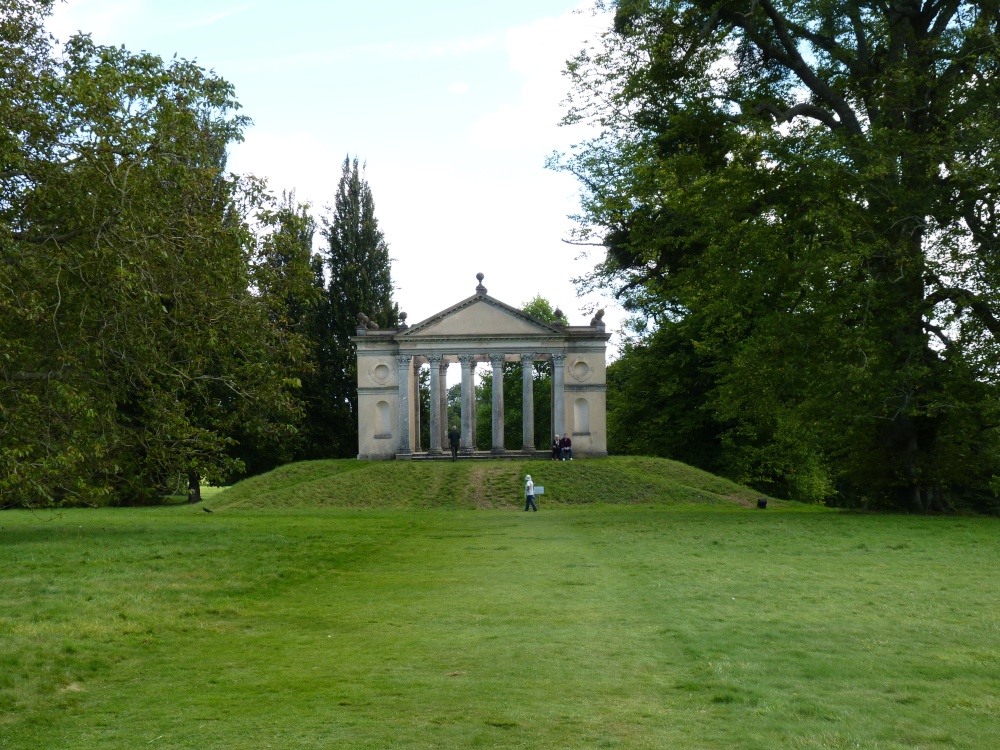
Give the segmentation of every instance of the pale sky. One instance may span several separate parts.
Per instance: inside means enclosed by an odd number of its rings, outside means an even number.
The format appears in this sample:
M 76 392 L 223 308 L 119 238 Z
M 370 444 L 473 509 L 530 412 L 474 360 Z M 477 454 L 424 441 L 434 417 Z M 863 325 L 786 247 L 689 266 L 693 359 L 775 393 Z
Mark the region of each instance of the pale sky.
M 562 73 L 566 59 L 596 41 L 610 19 L 592 14 L 588 0 L 511 0 L 471 3 L 467 0 L 197 0 L 71 0 L 58 5 L 48 28 L 61 40 L 77 30 L 91 33 L 95 42 L 194 60 L 235 84 L 236 96 L 255 123 L 230 155 L 230 170 L 265 177 L 275 194 L 290 188 L 317 213 L 332 200 L 345 154 L 357 155 L 367 163 L 367 177 L 374 194 L 377 217 L 389 243 L 396 298 L 412 324 L 474 293 L 476 272 L 483 272 L 490 295 L 517 307 L 539 293 L 564 310 L 572 326 L 589 323 L 586 307 L 606 306 L 609 331 L 617 330 L 623 315 L 609 300 L 578 298 L 571 279 L 590 271 L 602 255 L 579 258 L 582 249 L 563 243 L 573 225 L 568 216 L 578 210 L 578 185 L 571 177 L 544 169 L 544 157 L 588 136 L 579 127 L 558 127 L 569 85 Z

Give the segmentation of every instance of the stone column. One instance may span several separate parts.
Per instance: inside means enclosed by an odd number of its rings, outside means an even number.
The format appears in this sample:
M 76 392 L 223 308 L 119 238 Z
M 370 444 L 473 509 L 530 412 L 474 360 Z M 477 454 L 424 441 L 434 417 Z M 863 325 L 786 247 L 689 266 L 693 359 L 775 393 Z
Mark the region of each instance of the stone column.
M 478 435 L 477 426 L 478 412 L 476 399 L 475 380 L 476 364 L 478 364 L 474 358 L 473 360 L 471 386 L 469 398 L 470 398 L 471 441 L 470 446 L 473 451 L 478 450 Z
M 448 397 L 447 378 L 448 364 L 443 358 L 439 368 L 440 386 L 440 445 L 443 447 L 449 443 L 448 434 L 450 427 L 448 421 Z
M 534 450 L 534 424 L 533 401 L 533 363 L 535 355 L 531 353 L 521 353 L 520 358 L 522 369 L 522 390 L 523 394 L 522 409 L 523 450 L 528 451 Z
M 565 414 L 565 373 L 564 369 L 566 354 L 552 354 L 553 376 L 552 386 L 553 402 L 553 433 L 561 438 L 566 431 Z
M 504 453 L 504 413 L 503 390 L 503 367 L 505 360 L 505 354 L 490 354 L 489 358 L 492 365 L 493 382 L 492 387 L 492 453 Z
M 420 386 L 419 378 L 420 372 L 420 365 L 417 359 L 414 357 L 413 376 L 413 398 L 414 402 L 412 407 L 413 421 L 413 444 L 412 448 L 413 452 L 419 452 L 423 451 L 421 436 L 421 409 Z
M 471 453 L 473 449 L 472 412 L 474 405 L 474 393 L 473 374 L 474 356 L 463 354 L 458 357 L 461 367 L 462 376 L 461 383 L 462 452 Z
M 411 355 L 397 355 L 398 379 L 398 419 L 399 441 L 396 454 L 411 455 L 410 438 L 410 405 L 409 392 L 411 376 Z
M 430 389 L 429 446 L 429 453 L 439 455 L 442 451 L 441 428 L 441 401 L 440 397 L 441 383 L 440 375 L 441 371 L 440 365 L 442 357 L 438 355 L 429 355 L 427 359 L 430 367 Z

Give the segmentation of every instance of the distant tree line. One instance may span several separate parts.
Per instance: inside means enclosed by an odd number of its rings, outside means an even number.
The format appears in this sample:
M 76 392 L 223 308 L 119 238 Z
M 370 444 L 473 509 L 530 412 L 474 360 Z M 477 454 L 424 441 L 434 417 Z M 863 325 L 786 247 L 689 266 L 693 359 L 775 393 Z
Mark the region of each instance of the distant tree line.
M 291 195 L 276 200 L 260 181 L 226 172 L 226 152 L 248 126 L 229 83 L 189 62 L 96 45 L 86 35 L 73 36 L 59 52 L 42 26 L 53 4 L 45 0 L 0 0 L 0 289 L 0 507 L 150 502 L 169 492 L 190 490 L 194 498 L 203 479 L 219 482 L 296 458 L 351 455 L 356 443 L 354 363 L 349 340 L 360 310 L 383 326 L 396 324 L 387 246 L 375 220 L 373 198 L 356 159 L 346 159 L 334 203 L 322 220 L 323 253 L 313 255 L 314 219 Z
M 941 512 L 960 506 L 996 511 L 1000 453 L 1000 10 L 996 3 L 753 0 L 748 2 L 616 0 L 599 4 L 614 14 L 601 46 L 570 60 L 568 71 L 574 86 L 566 122 L 590 121 L 601 133 L 554 163 L 578 177 L 585 192 L 577 241 L 608 250 L 584 286 L 612 291 L 631 314 L 635 335 L 609 370 L 609 429 L 612 450 L 673 456 L 784 497 L 854 506 Z

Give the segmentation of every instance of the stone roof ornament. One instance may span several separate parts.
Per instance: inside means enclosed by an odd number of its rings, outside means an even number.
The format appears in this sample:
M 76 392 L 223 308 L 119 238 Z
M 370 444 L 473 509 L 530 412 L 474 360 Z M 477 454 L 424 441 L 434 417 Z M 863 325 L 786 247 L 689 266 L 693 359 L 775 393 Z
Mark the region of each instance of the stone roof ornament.
M 408 326 L 406 322 L 407 316 L 407 312 L 401 312 L 399 315 L 400 322 L 398 328 L 398 329 L 403 330 L 408 329 Z
M 368 328 L 368 324 L 369 320 L 363 312 L 359 312 L 357 315 L 357 335 L 361 336 L 366 335 Z
M 604 328 L 605 326 L 603 319 L 605 312 L 603 308 L 602 309 L 598 309 L 595 315 L 590 322 L 590 327 L 597 327 Z
M 564 314 L 558 306 L 554 312 L 554 314 L 556 319 L 554 325 L 559 326 L 563 326 L 567 323 L 564 319 Z
M 479 283 L 477 285 L 476 290 L 475 290 L 477 294 L 484 295 L 487 293 L 487 289 L 483 286 L 482 282 L 484 278 L 484 274 L 480 272 L 475 275 Z

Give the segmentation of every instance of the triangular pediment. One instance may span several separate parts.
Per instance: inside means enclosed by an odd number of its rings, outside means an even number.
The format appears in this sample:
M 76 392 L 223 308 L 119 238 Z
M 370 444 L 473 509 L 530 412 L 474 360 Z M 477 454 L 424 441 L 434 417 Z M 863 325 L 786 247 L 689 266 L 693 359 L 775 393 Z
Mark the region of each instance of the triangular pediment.
M 557 329 L 486 295 L 476 295 L 409 328 L 400 336 L 407 338 L 434 337 L 534 336 L 559 334 Z

